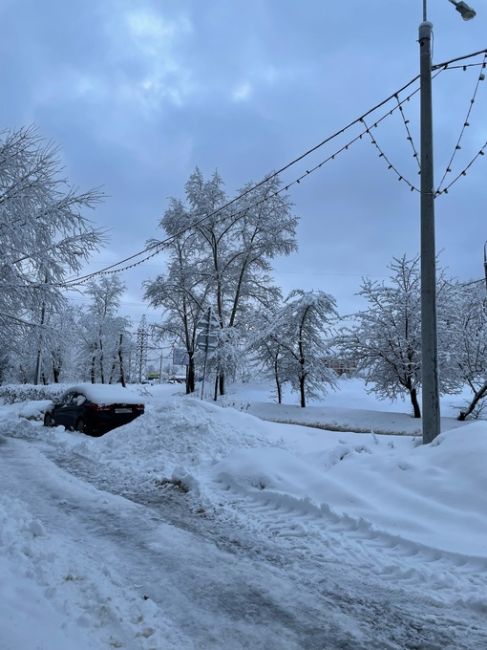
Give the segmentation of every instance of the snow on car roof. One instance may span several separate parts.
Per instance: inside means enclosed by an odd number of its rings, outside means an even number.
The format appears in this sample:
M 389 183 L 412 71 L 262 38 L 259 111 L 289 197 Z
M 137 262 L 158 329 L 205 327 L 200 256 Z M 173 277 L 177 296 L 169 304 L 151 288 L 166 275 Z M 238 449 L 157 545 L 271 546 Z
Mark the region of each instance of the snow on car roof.
M 66 392 L 79 392 L 83 394 L 92 402 L 105 405 L 121 403 L 126 404 L 139 404 L 143 403 L 143 399 L 138 395 L 126 388 L 119 385 L 115 385 L 83 383 L 74 385 L 69 388 Z

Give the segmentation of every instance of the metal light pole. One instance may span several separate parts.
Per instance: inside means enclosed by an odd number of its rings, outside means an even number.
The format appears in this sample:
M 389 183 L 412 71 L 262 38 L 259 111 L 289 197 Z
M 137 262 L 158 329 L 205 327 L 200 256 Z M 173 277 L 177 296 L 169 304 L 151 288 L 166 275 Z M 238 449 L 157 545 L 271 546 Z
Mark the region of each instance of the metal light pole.
M 433 25 L 427 19 L 427 0 L 423 0 L 423 21 L 419 27 L 420 63 L 421 175 L 421 200 L 420 204 L 421 220 L 421 332 L 422 354 L 422 431 L 424 444 L 431 442 L 440 432 L 440 418 L 437 351 L 435 225 L 434 202 L 435 198 L 433 160 L 432 72 L 431 50 Z M 475 17 L 475 11 L 464 2 L 450 0 L 465 21 Z

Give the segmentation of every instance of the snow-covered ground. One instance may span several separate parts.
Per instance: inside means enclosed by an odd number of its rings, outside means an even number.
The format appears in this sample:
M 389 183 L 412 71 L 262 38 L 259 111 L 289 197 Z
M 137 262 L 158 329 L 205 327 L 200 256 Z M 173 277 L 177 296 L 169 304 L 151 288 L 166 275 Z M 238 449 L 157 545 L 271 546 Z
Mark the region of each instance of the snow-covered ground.
M 270 387 L 242 386 L 226 399 L 227 408 L 183 396 L 179 386 L 144 387 L 146 414 L 96 440 L 61 428 L 45 429 L 36 418 L 46 403 L 33 402 L 0 406 L 0 650 L 73 650 L 121 647 L 131 650 L 226 648 L 473 649 L 487 648 L 487 473 L 487 422 L 479 421 L 459 425 L 445 403 L 444 433 L 431 445 L 422 446 L 405 403 L 384 404 L 367 395 L 358 380 L 340 381 L 340 391 L 307 408 L 266 403 Z

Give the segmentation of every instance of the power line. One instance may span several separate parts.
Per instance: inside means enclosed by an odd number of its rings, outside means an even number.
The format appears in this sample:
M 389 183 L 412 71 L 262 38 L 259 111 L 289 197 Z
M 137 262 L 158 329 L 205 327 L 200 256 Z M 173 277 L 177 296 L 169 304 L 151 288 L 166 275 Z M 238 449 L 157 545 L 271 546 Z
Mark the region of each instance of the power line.
M 193 223 L 193 227 L 206 220 L 216 215 L 251 193 L 269 181 L 275 178 L 291 167 L 296 164 L 357 124 L 393 99 L 414 83 L 420 77 L 418 74 L 398 90 L 340 129 L 271 174 L 245 191 L 211 212 L 202 215 L 200 222 Z M 164 247 L 168 239 L 152 244 L 134 254 L 96 272 L 68 280 L 66 284 L 73 286 L 77 283 L 81 283 L 100 274 L 107 273 L 113 269 L 115 273 L 130 269 L 158 254 Z M 437 74 L 446 69 L 453 63 L 469 59 L 479 55 L 487 53 L 487 48 L 437 64 L 431 68 L 437 70 Z M 118 270 L 114 270 L 119 266 L 139 257 L 153 248 L 157 250 L 138 262 Z M 299 183 L 309 172 L 308 170 L 303 176 L 289 184 L 284 189 L 295 183 Z M 411 138 L 410 140 L 417 158 L 417 153 Z M 399 179 L 403 180 L 402 176 L 397 172 Z M 409 183 L 411 190 L 416 188 Z M 398 102 L 399 109 L 402 102 Z M 408 139 L 412 136 L 408 132 Z M 177 233 L 176 236 L 182 233 Z
M 196 216 L 196 221 L 167 238 L 158 242 L 154 242 L 143 249 L 115 263 L 91 273 L 73 278 L 64 282 L 48 285 L 70 288 L 88 281 L 92 278 L 103 274 L 116 273 L 131 269 L 160 253 L 167 245 L 177 237 L 226 209 L 282 173 L 359 123 L 366 125 L 364 119 L 395 98 L 398 105 L 382 116 L 374 124 L 374 128 L 397 109 L 401 111 L 409 135 L 409 130 L 402 111 L 402 104 L 418 92 L 418 88 L 403 100 L 399 101 L 398 97 L 420 77 L 417 75 L 399 89 L 373 107 L 291 161 L 221 206 L 211 212 Z M 370 136 L 370 130 L 367 126 L 365 131 L 361 133 L 325 159 L 277 191 L 251 205 L 256 207 L 275 197 L 295 184 L 299 184 L 306 177 L 346 150 L 366 134 Z M 480 54 L 487 55 L 487 49 L 444 62 L 432 67 L 439 73 L 454 62 L 471 58 Z M 443 192 L 447 193 L 449 187 L 462 176 L 480 155 L 484 155 L 483 149 L 487 146 L 487 142 L 466 168 Z M 380 155 L 385 158 L 401 180 L 407 182 L 411 190 L 416 190 L 415 186 L 405 179 L 388 160 L 382 150 L 378 147 Z M 241 214 L 245 214 L 250 206 L 243 207 L 243 209 L 229 215 L 225 215 L 224 219 L 237 217 Z M 123 267 L 120 266 L 136 259 L 150 251 L 154 251 L 142 259 Z M 414 144 L 411 137 L 411 143 L 415 152 Z
M 448 69 L 447 68 L 453 69 L 455 67 L 466 67 L 464 66 L 451 66 L 451 64 L 456 62 L 470 59 L 483 54 L 487 54 L 487 48 L 484 48 L 475 52 L 448 60 L 432 66 L 432 71 L 438 70 L 440 68 Z
M 109 266 L 81 277 L 75 278 L 58 286 L 71 287 L 85 283 L 98 275 L 105 275 L 127 271 L 145 262 L 158 254 L 177 237 L 197 226 L 224 209 L 228 205 L 235 203 L 238 198 L 247 195 L 263 183 L 261 182 L 210 214 L 204 214 L 201 218 L 165 239 L 150 245 L 136 254 Z M 370 128 L 365 124 L 365 119 L 361 117 L 337 133 L 342 133 L 352 125 L 358 122 L 364 124 L 365 130 L 350 140 L 332 154 L 278 190 L 258 201 L 252 203 L 252 207 L 257 207 L 285 191 L 289 190 L 293 185 L 298 184 L 308 176 L 319 169 L 325 164 L 333 160 L 339 155 L 348 149 L 366 134 L 370 137 Z M 397 110 L 401 109 L 403 104 L 408 101 L 419 92 L 419 88 L 417 88 L 402 100 L 398 102 L 398 94 L 402 91 L 398 91 L 389 97 L 388 101 L 395 97 L 397 105 L 384 114 L 373 123 L 374 128 Z M 388 164 L 389 168 L 395 172 L 399 181 L 403 181 L 410 187 L 411 191 L 419 191 L 411 182 L 404 178 L 384 153 L 375 139 L 375 145 Z M 222 218 L 222 222 L 232 217 L 237 220 L 247 212 L 249 205 Z M 154 250 L 150 254 L 126 266 L 119 266 L 125 262 L 136 258 L 150 250 Z M 482 150 L 469 165 L 471 166 L 479 155 L 484 155 Z M 435 77 L 442 72 L 443 68 L 437 70 Z M 465 169 L 459 176 L 466 175 Z M 278 172 L 268 177 L 273 178 Z M 452 183 L 458 181 L 458 176 Z
M 418 74 L 399 89 L 355 119 L 301 154 L 286 164 L 226 203 L 211 212 L 196 216 L 197 220 L 201 215 L 201 220 L 206 220 L 216 215 L 251 193 L 271 180 L 279 176 L 285 171 L 304 159 L 344 133 L 354 126 L 360 123 L 360 121 L 370 115 L 389 102 L 396 96 L 400 94 L 418 80 L 419 76 Z M 159 248 L 165 241 L 154 243 L 135 253 L 123 259 L 96 272 L 77 277 L 67 281 L 66 284 L 70 284 L 112 269 L 134 259 L 155 248 Z M 200 221 L 192 224 L 199 225 Z M 144 259 L 150 259 L 151 255 Z
M 352 122 L 321 142 L 293 161 L 267 177 L 230 201 L 221 206 L 212 212 L 206 213 L 191 224 L 163 240 L 153 243 L 140 251 L 118 262 L 91 273 L 66 281 L 62 286 L 69 287 L 83 284 L 98 275 L 123 272 L 141 264 L 160 253 L 163 249 L 177 237 L 214 216 L 278 175 L 308 155 L 345 132 L 355 125 L 362 123 L 365 117 L 396 97 L 419 78 L 415 77 L 410 82 Z M 312 173 L 316 171 L 348 149 L 367 133 L 367 128 L 365 130 L 320 162 L 299 176 L 268 196 L 251 204 L 253 208 L 257 207 L 285 191 L 294 185 L 299 183 Z M 410 100 L 419 91 L 419 87 L 373 123 L 376 126 L 400 108 L 403 103 Z M 224 216 L 223 221 L 227 219 L 237 217 L 246 213 L 250 206 L 246 206 L 240 210 Z M 123 264 L 137 258 L 150 250 L 154 250 L 150 254 L 134 263 L 118 268 Z

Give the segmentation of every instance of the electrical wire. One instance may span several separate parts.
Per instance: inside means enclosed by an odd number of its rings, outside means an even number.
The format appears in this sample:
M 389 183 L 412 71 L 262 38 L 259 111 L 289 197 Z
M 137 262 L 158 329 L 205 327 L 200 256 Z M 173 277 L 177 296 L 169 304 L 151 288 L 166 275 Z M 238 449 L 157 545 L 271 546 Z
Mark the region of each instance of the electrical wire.
M 420 78 L 418 74 L 398 90 L 346 125 L 285 165 L 228 202 L 209 213 L 202 215 L 202 221 L 209 219 L 238 201 L 279 175 L 343 133 L 370 115 L 396 97 Z M 108 273 L 111 269 L 118 273 L 117 267 L 139 257 L 150 250 L 155 249 L 154 253 L 149 255 L 139 262 L 124 267 L 121 271 L 130 269 L 158 254 L 168 240 L 164 240 L 152 244 L 134 254 L 96 272 L 68 280 L 65 284 L 72 286 L 76 283 L 81 283 L 99 274 Z M 479 51 L 449 60 L 432 66 L 432 70 L 436 70 L 437 74 L 446 69 L 452 63 L 469 59 L 480 54 L 487 54 L 487 49 Z M 290 184 L 298 183 L 309 172 Z M 415 151 L 414 144 L 411 139 L 411 143 Z M 192 225 L 199 225 L 198 222 Z M 398 172 L 398 177 L 402 176 Z M 284 188 L 288 189 L 289 185 Z
M 260 187 L 271 180 L 279 176 L 285 171 L 350 129 L 359 123 L 363 119 L 375 112 L 409 87 L 420 78 L 418 74 L 399 89 L 353 120 L 343 127 L 324 139 L 295 158 L 291 161 L 269 175 L 226 203 L 209 213 L 205 213 L 201 215 L 196 215 L 197 220 L 200 216 L 202 221 L 206 220 L 218 214 Z M 129 256 L 94 273 L 95 274 L 101 273 L 126 263 L 153 249 L 157 248 L 162 245 L 165 241 L 160 242 L 156 242 Z M 85 277 L 84 275 L 79 278 L 75 278 L 66 282 L 68 283 L 74 282 Z M 198 221 L 192 224 L 194 225 L 200 225 Z
M 85 275 L 69 279 L 62 283 L 49 284 L 52 286 L 70 288 L 82 284 L 99 275 L 125 271 L 139 265 L 158 254 L 171 242 L 177 237 L 223 211 L 293 166 L 359 123 L 365 124 L 364 119 L 393 99 L 397 100 L 399 95 L 420 78 L 418 74 L 399 89 L 358 117 L 353 120 L 286 164 L 226 203 L 211 212 L 196 216 L 196 221 L 182 230 L 163 240 L 150 244 L 143 249 L 117 262 Z M 258 206 L 290 188 L 293 184 L 298 184 L 305 178 L 344 151 L 366 134 L 370 136 L 370 128 L 364 131 L 335 152 L 279 190 L 256 202 L 252 206 Z M 432 66 L 432 70 L 437 70 L 437 74 L 446 69 L 452 63 L 469 59 L 480 54 L 487 55 L 487 48 L 477 52 L 460 57 Z M 417 89 L 374 123 L 374 127 L 390 115 L 420 90 Z M 479 156 L 484 154 L 487 142 L 459 176 L 465 175 L 466 172 Z M 225 216 L 225 220 L 247 212 L 249 205 L 241 210 Z M 140 257 L 150 251 L 144 258 L 122 268 L 118 267 Z M 402 177 L 392 165 L 400 180 L 405 180 L 413 191 L 417 188 Z M 443 190 L 446 194 L 449 187 L 460 178 L 458 176 L 448 187 Z
M 134 263 L 119 268 L 120 264 L 139 256 L 143 251 L 122 261 L 81 277 L 66 281 L 62 286 L 70 287 L 86 283 L 97 275 L 107 275 L 125 271 L 133 268 L 143 263 L 158 254 L 175 239 L 203 222 L 215 214 L 216 211 L 203 217 L 163 240 L 155 243 L 145 249 L 146 251 L 152 248 L 156 249 L 150 254 Z M 367 134 L 369 128 L 365 129 L 316 165 L 308 169 L 299 176 L 271 194 L 251 204 L 251 207 L 258 207 L 271 199 L 288 190 L 325 165 L 347 150 Z M 374 128 L 399 109 L 403 103 L 408 101 L 419 92 L 419 88 L 416 89 L 390 110 L 377 119 L 374 123 Z M 240 218 L 247 213 L 249 206 L 243 208 L 223 217 L 222 222 L 231 218 Z M 364 122 L 364 118 L 359 118 L 357 122 Z
M 452 63 L 455 63 L 459 61 L 467 60 L 476 56 L 487 53 L 487 48 L 485 48 L 475 52 L 448 60 L 432 66 L 432 72 L 440 68 L 444 68 L 445 69 L 449 68 L 453 69 Z M 461 66 L 454 66 L 457 67 L 463 67 Z

